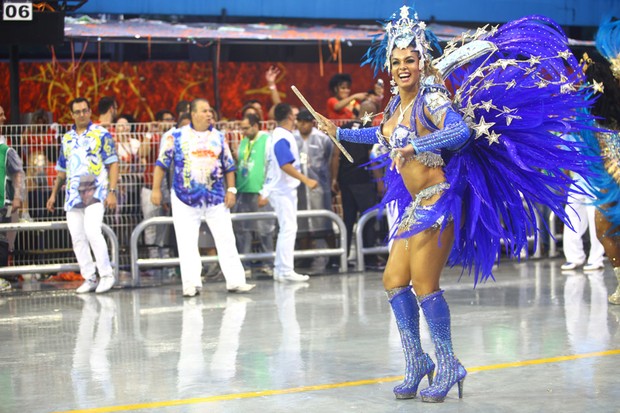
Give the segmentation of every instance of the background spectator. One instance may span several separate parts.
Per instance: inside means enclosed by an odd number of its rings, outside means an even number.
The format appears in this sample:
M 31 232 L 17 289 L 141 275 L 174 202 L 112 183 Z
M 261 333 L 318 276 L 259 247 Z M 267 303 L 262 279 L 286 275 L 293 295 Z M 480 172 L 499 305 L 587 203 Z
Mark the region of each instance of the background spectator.
M 297 125 L 298 129 L 293 132 L 298 146 L 302 173 L 312 179 L 318 182 L 318 186 L 312 190 L 302 183 L 298 189 L 298 210 L 332 210 L 331 179 L 330 164 L 334 145 L 329 137 L 315 128 L 314 118 L 308 110 L 302 109 L 297 115 Z M 331 220 L 327 218 L 298 218 L 298 240 L 301 249 L 316 248 L 326 248 L 330 246 L 334 247 L 335 243 Z M 329 257 L 321 256 L 313 259 L 311 266 L 312 270 L 325 270 Z
M 326 114 L 327 118 L 334 120 L 340 119 L 351 120 L 357 117 L 359 110 L 359 103 L 366 99 L 368 94 L 363 92 L 358 93 L 351 95 L 352 77 L 348 74 L 336 74 L 329 80 L 329 90 L 332 95 L 327 101 L 327 109 Z
M 107 96 L 100 99 L 98 103 L 98 108 L 99 118 L 98 123 L 105 127 L 109 127 L 113 125 L 116 120 L 118 109 L 118 104 L 115 98 L 111 96 Z M 112 130 L 109 131 L 112 132 Z

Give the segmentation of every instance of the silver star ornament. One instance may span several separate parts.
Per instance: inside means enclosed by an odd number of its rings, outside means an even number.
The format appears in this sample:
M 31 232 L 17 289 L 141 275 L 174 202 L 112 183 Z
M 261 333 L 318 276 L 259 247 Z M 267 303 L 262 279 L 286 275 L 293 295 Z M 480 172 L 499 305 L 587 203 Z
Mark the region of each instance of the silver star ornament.
M 489 128 L 494 125 L 495 125 L 495 122 L 486 122 L 484 118 L 485 117 L 481 117 L 479 123 L 475 126 L 473 128 L 476 132 L 476 138 L 479 138 L 484 135 L 489 135 Z

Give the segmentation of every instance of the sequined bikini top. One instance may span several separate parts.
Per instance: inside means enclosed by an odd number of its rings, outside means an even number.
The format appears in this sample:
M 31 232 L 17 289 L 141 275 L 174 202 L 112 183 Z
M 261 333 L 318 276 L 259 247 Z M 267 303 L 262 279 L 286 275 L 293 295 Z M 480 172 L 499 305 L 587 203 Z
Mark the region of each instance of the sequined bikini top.
M 402 148 L 409 144 L 409 139 L 415 139 L 418 135 L 415 128 L 410 128 L 404 125 L 400 124 L 394 129 L 389 140 L 381 133 L 382 125 L 377 130 L 376 135 L 379 143 L 390 151 L 396 148 Z M 428 167 L 434 168 L 437 167 L 443 167 L 445 164 L 439 150 L 419 153 L 413 156 L 413 159 Z M 414 126 L 416 124 L 415 120 L 421 115 L 425 120 L 423 100 L 421 98 L 422 94 L 418 94 L 416 101 L 412 109 L 411 122 Z M 400 101 L 399 97 L 395 97 L 389 102 L 386 109 L 386 113 L 390 114 L 384 121 L 391 116 Z

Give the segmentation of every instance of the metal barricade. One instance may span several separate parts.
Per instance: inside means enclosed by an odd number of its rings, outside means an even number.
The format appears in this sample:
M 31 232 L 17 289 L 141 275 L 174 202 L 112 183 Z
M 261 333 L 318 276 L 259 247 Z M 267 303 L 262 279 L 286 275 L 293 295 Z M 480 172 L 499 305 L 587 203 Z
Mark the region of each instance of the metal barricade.
M 38 273 L 48 273 L 70 271 L 79 271 L 79 265 L 76 263 L 61 263 L 59 264 L 27 265 L 11 266 L 0 268 L 0 276 Z M 50 230 L 67 229 L 67 221 L 53 221 L 51 222 L 35 222 L 13 223 L 0 224 L 0 232 L 17 231 L 43 231 Z M 108 237 L 111 250 L 111 263 L 118 281 L 119 274 L 119 248 L 118 239 L 114 231 L 107 225 L 103 223 L 102 228 L 103 233 Z
M 144 220 L 135 227 L 131 235 L 130 245 L 132 281 L 133 286 L 140 286 L 140 267 L 163 267 L 179 265 L 181 259 L 177 258 L 138 258 L 138 245 L 139 237 L 146 227 L 153 225 L 169 225 L 173 223 L 173 217 L 155 217 Z M 311 218 L 320 217 L 329 218 L 337 224 L 340 234 L 340 248 L 298 250 L 294 252 L 294 257 L 340 256 L 340 272 L 345 272 L 347 268 L 346 237 L 346 228 L 343 221 L 338 215 L 331 211 L 325 210 L 302 210 L 297 212 L 297 218 Z M 262 219 L 277 219 L 276 212 L 254 212 L 252 213 L 237 213 L 231 214 L 232 221 L 240 221 Z M 261 253 L 239 254 L 242 261 L 257 259 L 275 259 L 275 252 Z M 202 263 L 217 262 L 218 256 L 201 256 Z M 206 222 L 203 218 L 202 222 Z
M 556 228 L 557 221 L 557 217 L 555 213 L 551 211 L 549 218 L 549 231 L 550 235 L 549 244 L 549 258 L 554 258 L 559 254 L 557 250 L 557 242 L 563 239 L 563 232 L 557 233 Z
M 368 247 L 363 247 L 363 232 L 365 224 L 371 219 L 378 215 L 378 210 L 373 210 L 361 216 L 358 222 L 355 230 L 356 250 L 356 271 L 361 271 L 365 268 L 364 259 L 364 255 L 369 254 L 388 254 L 389 250 L 388 246 Z M 561 234 L 557 235 L 555 233 L 555 215 L 551 213 L 549 224 L 551 236 L 550 257 L 552 249 L 555 254 L 555 242 L 554 237 L 561 240 Z M 530 256 L 533 258 L 540 258 L 542 255 L 541 239 L 540 234 L 537 238 L 530 236 L 527 238 L 529 242 L 534 242 L 536 239 L 537 243 L 534 246 L 534 253 Z M 536 213 L 536 217 L 537 227 L 540 228 L 542 223 L 540 214 Z
M 528 241 L 535 242 L 534 249 L 534 254 L 530 257 L 535 258 L 542 258 L 542 245 L 541 234 L 539 233 L 537 237 L 531 236 L 527 237 Z M 542 226 L 543 219 L 537 211 L 535 211 L 536 219 L 536 228 L 544 228 L 543 224 Z
M 130 241 L 133 230 L 143 220 L 142 201 L 142 190 L 151 187 L 154 166 L 159 153 L 161 138 L 171 125 L 165 122 L 146 122 L 108 128 L 115 140 L 120 174 L 117 189 L 118 206 L 115 211 L 107 211 L 104 217 L 104 223 L 111 227 L 118 237 L 119 255 L 118 266 L 122 268 L 133 265 L 130 255 Z M 56 207 L 52 213 L 48 211 L 46 205 L 57 174 L 55 167 L 59 152 L 62 137 L 71 127 L 70 124 L 44 124 L 0 125 L 0 134 L 22 159 L 25 173 L 25 185 L 26 195 L 23 201 L 23 209 L 24 219 L 29 219 L 35 222 L 52 222 L 65 220 L 65 214 L 63 209 L 65 190 L 58 191 Z M 39 234 L 35 232 L 21 232 L 15 242 L 15 250 L 21 252 L 13 257 L 15 265 L 28 265 L 40 262 L 41 265 L 56 264 L 72 264 L 75 258 L 71 250 L 71 242 L 67 232 L 62 229 L 58 231 L 49 231 Z M 232 150 L 236 151 L 243 134 L 240 128 L 240 121 L 217 122 L 216 127 L 224 133 Z M 276 125 L 274 121 L 261 122 L 261 130 L 271 131 Z M 32 254 L 36 250 L 40 250 L 40 254 Z M 50 113 L 47 120 L 51 120 Z
M 373 210 L 359 217 L 355 231 L 356 251 L 356 271 L 363 271 L 365 267 L 364 259 L 364 255 L 369 254 L 389 254 L 389 246 L 363 247 L 363 231 L 366 224 L 369 220 L 376 217 L 380 211 L 376 210 Z M 384 217 L 386 212 L 384 210 Z

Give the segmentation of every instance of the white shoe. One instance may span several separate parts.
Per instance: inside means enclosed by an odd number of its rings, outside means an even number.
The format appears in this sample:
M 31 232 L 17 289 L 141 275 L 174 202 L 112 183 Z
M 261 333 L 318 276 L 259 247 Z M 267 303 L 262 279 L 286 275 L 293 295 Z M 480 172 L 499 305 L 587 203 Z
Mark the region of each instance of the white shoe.
M 76 289 L 76 294 L 81 294 L 95 291 L 97 289 L 98 283 L 97 278 L 92 278 L 94 279 L 86 279 L 82 285 Z
M 2 278 L 0 278 L 0 291 L 6 291 L 11 290 L 12 286 L 11 286 L 10 282 Z
M 273 269 L 267 266 L 264 266 L 257 269 L 257 273 L 262 274 L 260 275 L 266 276 L 273 277 Z
M 191 286 L 192 287 L 187 287 L 183 288 L 183 296 L 186 297 L 193 297 L 199 294 L 199 290 L 197 287 Z
M 567 262 L 561 266 L 561 269 L 562 271 L 573 270 L 583 265 L 583 263 L 579 263 Z
M 586 264 L 583 268 L 584 271 L 587 272 L 596 271 L 602 269 L 604 269 L 604 264 L 600 263 L 601 264 Z
M 286 274 L 280 274 L 276 276 L 274 273 L 274 278 L 278 281 L 287 282 L 285 281 L 292 282 L 301 282 L 308 281 L 310 277 L 307 275 L 299 274 L 293 271 L 293 272 Z
M 116 281 L 114 275 L 108 275 L 106 276 L 102 276 L 100 279 L 99 284 L 96 288 L 96 293 L 104 293 L 110 290 L 114 285 Z
M 227 291 L 233 293 L 245 293 L 251 291 L 256 286 L 253 284 L 246 284 L 248 283 L 232 288 L 228 288 Z

